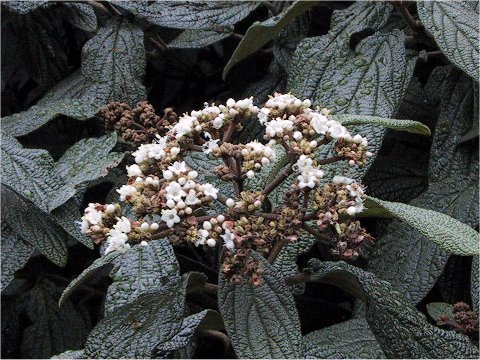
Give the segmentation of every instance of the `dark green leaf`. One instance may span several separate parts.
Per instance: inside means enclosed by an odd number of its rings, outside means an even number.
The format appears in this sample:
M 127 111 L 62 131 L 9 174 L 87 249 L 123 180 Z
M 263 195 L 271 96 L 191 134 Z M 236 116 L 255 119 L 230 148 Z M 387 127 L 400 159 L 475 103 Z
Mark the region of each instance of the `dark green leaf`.
M 248 56 L 254 53 L 271 40 L 293 20 L 302 13 L 316 4 L 316 1 L 295 1 L 292 5 L 283 12 L 269 19 L 262 22 L 257 22 L 250 26 L 243 38 L 238 45 L 224 69 L 222 74 L 222 78 L 225 79 L 230 69 L 236 64 Z
M 82 283 L 86 281 L 97 272 L 102 268 L 108 266 L 112 266 L 112 262 L 118 257 L 122 255 L 121 253 L 115 251 L 108 254 L 97 259 L 76 278 L 66 287 L 61 296 L 59 302 L 59 306 L 62 306 L 67 299 Z
M 2 183 L 1 191 L 2 215 L 2 223 L 5 222 L 15 235 L 22 238 L 37 249 L 50 260 L 59 266 L 65 266 L 67 259 L 67 240 L 68 234 L 48 216 L 49 215 L 37 207 L 29 200 L 19 194 L 14 190 Z
M 339 359 L 347 359 L 351 358 L 356 359 L 363 358 L 368 359 L 377 358 L 386 358 L 379 344 L 364 318 L 350 320 L 312 332 L 303 337 L 303 354 L 304 358 Z
M 47 3 L 49 1 L 45 0 L 34 0 L 36 1 L 31 0 L 27 0 L 25 1 L 6 1 L 2 3 L 2 6 L 4 6 L 9 10 L 15 13 L 20 14 L 26 14 Z
M 25 265 L 34 251 L 34 247 L 29 244 L 16 235 L 13 231 L 2 222 L 1 239 L 1 290 L 3 291 L 14 278 L 14 273 Z
M 65 20 L 74 26 L 78 28 L 87 32 L 94 32 L 97 27 L 97 21 L 95 13 L 93 9 L 89 4 L 85 3 L 70 3 L 66 2 L 62 4 L 63 6 L 63 12 L 65 15 Z
M 480 285 L 479 274 L 479 256 L 474 256 L 472 262 L 471 274 L 470 285 L 470 289 L 472 301 L 472 308 L 474 311 L 478 311 L 480 305 L 479 304 Z
M 232 31 L 217 31 L 214 29 L 186 29 L 177 37 L 168 44 L 169 47 L 178 48 L 201 48 L 215 43 L 228 37 L 232 34 Z
M 478 81 L 479 77 L 478 73 L 479 51 L 478 35 L 479 31 L 478 13 L 476 13 L 468 2 L 421 1 L 417 3 L 417 8 L 420 19 L 427 29 L 433 36 L 438 45 L 445 55 L 457 66 Z
M 68 350 L 60 354 L 51 357 L 51 359 L 87 359 L 84 350 Z
M 142 294 L 146 292 L 158 291 L 162 289 L 172 281 L 176 282 L 180 281 L 179 269 L 172 246 L 169 240 L 165 239 L 150 241 L 148 246 L 137 245 L 130 249 L 121 257 L 114 261 L 114 270 L 110 273 L 114 283 L 109 286 L 105 302 L 105 311 L 106 315 L 112 314 L 117 309 L 124 305 L 131 303 Z
M 64 116 L 77 120 L 86 120 L 94 117 L 98 110 L 96 106 L 73 99 L 62 99 L 45 104 L 32 106 L 27 110 L 1 119 L 2 130 L 15 137 L 23 136 L 39 128 L 51 120 L 59 117 Z
M 310 280 L 324 282 L 340 287 L 366 302 L 366 318 L 382 349 L 388 358 L 478 358 L 478 350 L 466 336 L 450 331 L 442 330 L 428 323 L 420 312 L 410 305 L 402 293 L 396 290 L 390 283 L 377 279 L 373 274 L 342 262 L 322 262 L 316 258 L 308 262 L 312 268 L 313 274 Z
M 152 2 L 142 1 L 131 2 L 119 1 L 113 1 L 115 5 L 125 9 L 140 18 L 156 25 L 172 28 L 181 29 L 207 29 L 216 26 L 230 26 L 238 22 L 244 18 L 260 4 L 254 1 L 243 2 L 239 1 L 159 1 Z
M 227 331 L 237 355 L 241 358 L 302 358 L 300 324 L 293 297 L 280 274 L 257 253 L 252 252 L 253 259 L 263 265 L 264 271 L 262 275 L 265 284 L 258 287 L 249 284 L 235 285 L 227 281 L 221 276 L 219 280 L 219 308 L 224 320 Z
M 444 316 L 448 316 L 451 319 L 453 319 L 453 306 L 447 303 L 441 302 L 434 302 L 426 305 L 426 308 L 429 315 L 433 320 L 437 321 L 440 317 Z
M 48 358 L 54 354 L 57 354 L 69 349 L 81 348 L 87 336 L 90 326 L 88 318 L 85 318 L 76 306 L 71 302 L 67 301 L 62 308 L 58 308 L 57 301 L 61 291 L 49 280 L 43 280 L 23 296 L 25 310 L 30 324 L 23 333 L 21 349 L 23 358 Z

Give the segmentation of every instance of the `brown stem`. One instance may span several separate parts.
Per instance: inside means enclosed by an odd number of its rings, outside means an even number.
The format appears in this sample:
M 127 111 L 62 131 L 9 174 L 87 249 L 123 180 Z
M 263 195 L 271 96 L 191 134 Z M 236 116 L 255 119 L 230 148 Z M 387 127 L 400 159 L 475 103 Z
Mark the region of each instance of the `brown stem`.
M 292 174 L 293 170 L 293 165 L 294 164 L 290 163 L 281 171 L 273 181 L 268 184 L 262 192 L 263 195 L 267 195 L 283 182 L 286 178 Z
M 222 143 L 229 142 L 236 128 L 237 122 L 234 120 L 232 120 L 229 125 L 227 129 L 223 135 L 222 139 Z
M 281 216 L 276 214 L 262 213 L 258 213 L 257 215 L 266 219 L 274 220 L 278 220 L 280 217 Z
M 226 206 L 226 202 L 228 199 L 225 195 L 218 193 L 217 195 L 217 199 L 215 199 L 221 203 Z
M 187 146 L 188 149 L 196 152 L 203 152 L 204 148 L 201 146 L 190 143 Z
M 396 2 L 392 2 L 392 4 L 400 13 L 402 17 L 405 22 L 410 28 L 412 30 L 412 34 L 415 35 L 420 31 L 422 31 L 423 26 L 422 25 L 418 20 L 415 20 L 409 11 L 407 7 L 398 5 Z
M 321 240 L 331 241 L 331 237 L 318 231 L 318 230 L 311 226 L 305 223 L 303 223 L 302 226 L 303 229 L 315 237 L 316 239 Z
M 170 228 L 165 230 L 164 230 L 157 233 L 153 235 L 152 234 L 151 240 L 155 240 L 163 238 L 168 236 L 172 234 L 173 234 L 174 230 Z
M 196 217 L 196 219 L 199 224 L 204 222 L 205 221 L 209 221 L 210 219 L 218 217 L 221 214 L 215 214 L 213 215 L 209 215 Z
M 340 156 L 335 156 L 333 157 L 318 161 L 318 165 L 324 165 L 328 164 L 342 160 L 344 160 L 346 159 Z
M 268 262 L 271 264 L 273 264 L 277 257 L 280 252 L 287 242 L 287 240 L 283 238 L 283 239 L 278 240 L 270 252 L 268 258 Z

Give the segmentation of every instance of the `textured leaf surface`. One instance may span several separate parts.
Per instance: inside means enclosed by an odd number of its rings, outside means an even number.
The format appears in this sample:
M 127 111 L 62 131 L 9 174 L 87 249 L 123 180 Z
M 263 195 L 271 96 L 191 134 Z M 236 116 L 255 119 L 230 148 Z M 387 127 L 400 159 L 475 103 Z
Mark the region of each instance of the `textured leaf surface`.
M 99 322 L 89 335 L 85 348 L 86 355 L 91 358 L 150 358 L 155 348 L 171 339 L 179 332 L 181 327 L 184 307 L 184 290 L 179 282 L 170 282 L 168 287 L 158 292 L 146 293 L 138 297 L 135 301 L 120 308 Z
M 433 36 L 438 45 L 445 55 L 457 66 L 478 81 L 479 80 L 478 65 L 480 60 L 479 55 L 479 47 L 478 36 L 479 30 L 478 13 L 476 13 L 468 2 L 454 1 L 456 2 L 434 1 L 421 1 L 417 3 L 417 8 L 420 19 L 427 29 Z
M 346 359 L 351 358 L 355 359 L 362 358 L 368 359 L 377 358 L 386 358 L 379 344 L 364 318 L 350 320 L 312 332 L 303 337 L 303 354 L 304 358 L 341 359 Z
M 84 182 L 94 180 L 100 177 L 107 175 L 108 169 L 117 165 L 123 159 L 124 153 L 110 153 L 117 141 L 117 136 L 115 132 L 109 134 L 98 138 L 89 138 L 80 140 L 67 150 L 61 158 L 56 163 L 56 168 L 59 174 L 66 180 L 70 186 L 74 186 Z
M 27 1 L 6 1 L 1 4 L 4 6 L 9 10 L 15 13 L 22 14 L 26 14 L 43 5 L 49 1 L 45 0 L 31 1 L 25 0 Z
M 89 32 L 94 32 L 97 27 L 97 21 L 95 13 L 93 9 L 89 4 L 83 3 L 64 3 L 63 6 L 64 7 L 63 11 L 65 15 L 65 20 L 74 26 L 82 30 Z
M 301 358 L 301 341 L 300 324 L 293 297 L 280 274 L 257 253 L 252 252 L 252 257 L 263 264 L 264 270 L 262 277 L 265 282 L 262 286 L 256 287 L 249 284 L 235 285 L 220 277 L 218 298 L 220 311 L 224 319 L 226 328 L 236 354 L 241 358 Z
M 8 227 L 2 222 L 1 239 L 1 290 L 5 289 L 14 277 L 15 272 L 23 267 L 31 256 L 34 250 L 34 247 L 24 241 L 19 237 Z
M 302 13 L 316 4 L 316 1 L 295 1 L 292 5 L 283 12 L 269 19 L 262 22 L 257 22 L 250 26 L 242 39 L 238 45 L 224 69 L 222 75 L 223 79 L 225 79 L 230 69 L 236 64 L 248 56 L 254 53 L 271 40 L 293 20 Z
M 64 116 L 78 120 L 84 120 L 94 117 L 98 109 L 96 106 L 73 99 L 66 99 L 64 100 L 60 100 L 41 105 L 34 105 L 25 111 L 2 118 L 1 121 L 2 130 L 15 137 L 22 136 L 27 134 L 39 128 L 51 120 L 61 116 Z
M 464 76 L 460 76 L 457 71 L 451 73 L 444 83 L 443 89 L 439 91 L 443 99 L 439 118 L 434 136 L 429 167 L 430 184 L 428 190 L 409 204 L 442 212 L 462 222 L 474 227 L 478 224 L 478 153 L 476 148 L 468 144 L 457 145 L 459 139 L 471 127 L 472 119 L 473 92 L 470 81 Z M 370 256 L 369 269 L 391 283 L 406 294 L 414 304 L 419 302 L 431 289 L 440 275 L 449 257 L 448 253 L 405 224 L 395 220 L 390 226 L 386 235 L 377 240 L 373 254 Z M 396 266 L 392 267 L 393 262 Z
M 108 289 L 105 304 L 105 311 L 106 315 L 112 314 L 117 309 L 122 306 L 132 302 L 142 294 L 146 292 L 158 291 L 166 286 L 170 282 L 176 282 L 180 281 L 179 269 L 172 246 L 169 240 L 158 240 L 150 241 L 148 246 L 137 245 L 130 249 L 121 257 L 114 261 L 114 268 L 111 274 L 113 282 Z
M 339 287 L 366 301 L 366 318 L 385 355 L 390 358 L 478 358 L 478 350 L 469 340 L 466 336 L 450 331 L 442 330 L 428 323 L 423 315 L 407 302 L 403 294 L 395 289 L 390 283 L 377 279 L 373 274 L 342 262 L 322 262 L 316 258 L 308 262 L 314 273 L 311 278 L 312 281 L 322 281 Z
M 169 47 L 178 48 L 201 48 L 215 43 L 228 37 L 233 33 L 230 31 L 217 31 L 214 29 L 186 29 L 177 37 L 169 43 Z
M 437 321 L 441 316 L 445 316 L 445 315 L 452 319 L 453 319 L 453 308 L 450 304 L 442 302 L 434 302 L 426 305 L 426 308 L 429 315 L 433 320 Z
M 108 254 L 97 259 L 88 267 L 76 278 L 66 287 L 61 296 L 59 302 L 59 306 L 63 306 L 62 305 L 70 295 L 73 292 L 84 282 L 86 281 L 98 271 L 103 268 L 109 265 L 112 266 L 111 263 L 118 257 L 122 255 L 122 254 L 115 251 Z
M 2 182 L 14 189 L 17 193 L 21 194 L 29 199 L 44 211 L 48 211 L 62 204 L 55 203 L 52 199 L 53 194 L 61 188 L 63 182 L 56 172 L 54 162 L 46 150 L 27 149 L 23 148 L 19 142 L 8 135 L 2 134 L 2 140 L 1 144 L 2 154 Z
M 404 131 L 412 133 L 424 135 L 428 136 L 431 135 L 429 128 L 421 123 L 416 121 L 408 120 L 401 120 L 385 118 L 374 116 L 359 115 L 343 114 L 337 115 L 331 115 L 331 118 L 339 122 L 345 126 L 359 125 L 362 124 L 383 126 L 383 127 L 399 131 Z
M 143 41 L 143 30 L 137 25 L 132 24 L 124 19 L 112 21 L 98 31 L 96 35 L 85 44 L 82 50 L 82 76 L 88 85 L 88 96 L 98 104 L 107 103 L 113 101 L 124 101 L 132 104 L 146 98 L 145 88 L 141 82 L 145 72 L 145 51 Z
M 470 287 L 472 302 L 472 309 L 475 311 L 479 311 L 479 297 L 480 291 L 479 266 L 480 268 L 479 260 L 479 256 L 475 256 L 472 261 L 471 278 L 471 289 Z
M 386 214 L 397 218 L 405 222 L 418 231 L 428 239 L 436 244 L 441 248 L 451 253 L 466 256 L 479 254 L 479 233 L 467 225 L 445 214 L 431 210 L 421 208 L 402 203 L 385 201 L 368 196 L 366 206 L 369 208 L 378 207 L 384 210 Z
M 84 350 L 68 350 L 64 352 L 59 354 L 52 357 L 50 358 L 53 359 L 87 359 L 86 354 L 85 356 Z
M 65 266 L 67 259 L 67 240 L 68 234 L 58 225 L 44 212 L 37 207 L 30 201 L 13 190 L 9 187 L 2 184 L 1 190 L 2 216 L 2 223 L 5 222 L 16 236 L 20 237 L 36 248 L 50 260 L 59 266 Z
M 140 18 L 157 25 L 171 28 L 184 29 L 206 29 L 216 26 L 231 26 L 244 18 L 260 4 L 254 1 L 245 2 L 239 1 L 158 1 L 151 2 L 143 1 L 132 2 L 118 1 L 114 1 L 115 5 L 125 9 Z
M 57 301 L 60 291 L 53 283 L 48 280 L 44 279 L 23 296 L 23 304 L 28 320 L 30 324 L 23 333 L 21 349 L 23 358 L 48 358 L 53 354 L 59 353 L 69 349 L 81 348 L 90 328 L 89 319 L 84 317 L 77 307 L 71 302 L 67 301 L 64 307 L 58 308 Z

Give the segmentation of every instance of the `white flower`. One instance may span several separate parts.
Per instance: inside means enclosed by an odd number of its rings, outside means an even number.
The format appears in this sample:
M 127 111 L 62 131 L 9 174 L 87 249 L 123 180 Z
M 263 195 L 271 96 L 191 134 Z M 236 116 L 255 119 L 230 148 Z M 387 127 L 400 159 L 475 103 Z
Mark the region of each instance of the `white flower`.
M 301 155 L 297 162 L 294 166 L 296 171 L 300 172 L 300 174 L 297 178 L 299 182 L 299 187 L 302 189 L 306 187 L 313 188 L 319 184 L 320 180 L 324 175 L 323 171 L 313 166 L 313 159 L 309 158 L 304 155 Z
M 203 152 L 206 154 L 209 154 L 214 150 L 218 148 L 219 148 L 218 143 L 220 141 L 219 139 L 215 140 L 211 139 L 203 144 L 203 148 L 204 148 Z
M 125 201 L 127 197 L 132 195 L 136 193 L 136 191 L 137 191 L 135 187 L 131 185 L 123 185 L 121 188 L 116 190 L 116 191 L 120 196 L 120 201 Z
M 168 169 L 169 170 L 174 173 L 174 174 L 179 175 L 185 172 L 187 172 L 187 167 L 185 161 L 180 162 L 176 161 L 173 165 L 169 166 Z
M 328 124 L 327 126 L 328 119 L 323 115 L 319 113 L 312 113 L 308 115 L 313 117 L 310 120 L 310 124 L 316 133 L 325 135 L 329 129 Z
M 261 108 L 259 112 L 257 116 L 258 116 L 258 121 L 259 119 L 260 124 L 264 125 L 268 120 L 269 112 L 270 114 L 270 109 L 265 108 Z
M 87 208 L 83 217 L 82 216 L 82 220 L 84 220 L 88 221 L 90 225 L 95 225 L 99 223 L 102 219 L 103 213 L 92 208 Z
M 180 201 L 183 196 L 184 198 L 187 194 L 184 190 L 183 192 L 182 186 L 177 182 L 173 181 L 169 183 L 169 185 L 165 188 L 166 192 L 166 196 L 167 200 L 172 200 L 176 202 Z
M 119 219 L 115 225 L 112 227 L 116 230 L 125 233 L 129 233 L 131 230 L 131 224 L 129 219 L 123 216 L 123 217 Z
M 132 164 L 134 165 L 128 166 L 126 167 L 127 171 L 127 175 L 130 177 L 134 177 L 133 176 L 137 177 L 138 176 L 142 176 L 143 174 L 140 168 L 137 164 Z
M 255 175 L 254 171 L 251 170 L 247 172 L 246 175 L 248 179 L 252 179 Z
M 187 135 L 191 133 L 196 124 L 194 123 L 198 123 L 198 119 L 196 117 L 192 116 L 184 116 L 180 117 L 178 122 L 172 129 L 172 131 L 176 138 L 179 139 L 185 135 Z
M 105 209 L 106 213 L 113 213 L 115 210 L 115 205 L 111 204 L 107 204 Z
M 177 214 L 177 210 L 176 209 L 172 209 L 168 210 L 164 209 L 162 211 L 161 221 L 162 219 L 167 225 L 170 228 L 174 226 L 174 224 L 180 222 L 180 218 Z
M 348 185 L 354 183 L 355 181 L 354 179 L 343 176 L 339 176 L 337 175 L 333 177 L 332 182 L 336 184 L 344 184 Z
M 146 241 L 141 241 L 140 245 L 144 247 L 148 246 L 148 242 Z
M 206 243 L 207 245 L 207 246 L 211 247 L 215 247 L 216 246 L 216 242 L 215 239 L 211 238 L 209 238 Z
M 336 124 L 331 125 L 328 131 L 328 134 L 333 138 L 343 138 L 347 136 L 348 135 L 350 135 L 345 127 L 338 123 L 334 123 Z
M 112 251 L 118 251 L 122 253 L 126 251 L 130 248 L 130 244 L 127 243 L 128 239 L 128 235 L 118 230 L 110 230 L 107 241 L 108 245 L 105 251 L 105 255 L 106 254 Z
M 140 227 L 140 230 L 143 231 L 148 231 L 149 229 L 149 224 L 147 222 L 143 222 Z
M 227 106 L 229 107 L 233 107 L 235 104 L 236 103 L 234 99 L 230 98 L 229 98 L 226 103 Z
M 226 206 L 230 208 L 234 206 L 235 206 L 235 201 L 233 199 L 229 198 L 226 201 Z
M 230 230 L 229 228 L 225 228 L 225 234 L 219 236 L 223 239 L 224 243 L 224 246 L 229 250 L 234 250 L 235 246 L 234 240 L 235 236 Z
M 212 124 L 215 129 L 219 129 L 223 126 L 224 122 L 224 118 L 225 116 L 224 114 L 220 114 L 213 120 Z
M 163 176 L 163 178 L 167 180 L 171 180 L 173 177 L 173 172 L 169 170 L 162 170 Z
M 155 223 L 150 224 L 150 229 L 154 231 L 158 230 L 159 226 L 159 224 L 154 222 Z
M 209 196 L 213 198 L 213 199 L 217 199 L 217 197 L 218 189 L 217 189 L 212 185 L 208 183 L 201 185 L 201 191 L 207 196 Z
M 293 121 L 279 118 L 277 118 L 266 123 L 266 135 L 270 137 L 281 136 L 286 132 L 294 130 L 293 129 Z
M 90 225 L 89 221 L 88 221 L 84 219 L 83 219 L 81 223 L 80 221 L 80 229 L 82 234 L 84 234 L 89 230 L 90 226 Z
M 185 204 L 188 205 L 195 205 L 199 203 L 200 203 L 200 201 L 197 196 L 197 194 L 195 190 L 191 189 L 185 199 Z

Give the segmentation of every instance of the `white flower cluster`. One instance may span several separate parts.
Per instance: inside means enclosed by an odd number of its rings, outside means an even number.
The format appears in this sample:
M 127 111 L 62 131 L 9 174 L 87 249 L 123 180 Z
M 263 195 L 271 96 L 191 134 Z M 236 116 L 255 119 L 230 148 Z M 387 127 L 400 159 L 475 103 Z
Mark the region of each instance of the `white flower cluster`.
M 167 225 L 170 228 L 180 221 L 180 216 L 185 214 L 190 215 L 193 211 L 192 207 L 202 203 L 201 198 L 205 197 L 209 198 L 217 199 L 218 190 L 212 185 L 208 183 L 200 184 L 194 181 L 198 175 L 198 171 L 189 170 L 185 162 L 176 162 L 167 168 L 167 170 L 163 170 L 163 178 L 169 181 L 164 188 L 167 208 L 162 210 L 162 214 L 161 218 Z
M 354 179 L 342 176 L 335 176 L 331 181 L 335 184 L 347 185 L 344 187 L 349 191 L 349 195 L 355 200 L 355 205 L 348 207 L 346 211 L 348 215 L 353 216 L 358 213 L 361 213 L 364 209 L 363 199 L 364 195 L 363 189 L 361 187 Z
M 199 133 L 210 125 L 215 129 L 221 129 L 226 122 L 234 117 L 241 112 L 247 112 L 253 114 L 258 114 L 259 108 L 253 105 L 253 97 L 252 97 L 236 101 L 233 99 L 228 99 L 226 105 L 221 105 L 217 106 L 206 103 L 204 109 L 196 111 L 192 111 L 189 115 L 184 115 L 180 117 L 178 123 L 170 130 L 177 140 L 183 137 L 183 136 L 192 134 L 195 131 Z
M 313 165 L 313 160 L 305 155 L 301 155 L 294 166 L 294 170 L 300 173 L 297 178 L 299 182 L 298 186 L 302 189 L 307 187 L 311 189 L 320 183 L 320 179 L 324 176 L 324 172 Z
M 177 146 L 171 147 L 167 147 L 168 141 L 168 136 L 161 137 L 157 135 L 157 138 L 155 142 L 150 144 L 143 144 L 134 152 L 131 154 L 134 156 L 136 164 L 140 164 L 150 159 L 159 160 L 163 158 L 168 155 L 174 159 L 180 152 L 180 148 Z
M 102 205 L 98 203 L 89 203 L 88 207 L 84 211 L 84 216 L 81 217 L 80 227 L 81 233 L 85 234 L 93 226 L 98 226 L 93 230 L 101 230 L 99 225 L 102 221 L 103 216 L 104 212 L 108 214 L 115 212 L 115 205 L 111 204 L 106 205 Z
M 211 247 L 215 247 L 217 244 L 217 240 L 213 238 L 211 232 L 215 231 L 217 235 L 220 234 L 219 237 L 223 239 L 225 247 L 229 250 L 233 250 L 235 247 L 233 240 L 235 236 L 232 232 L 228 226 L 229 222 L 225 222 L 225 218 L 223 215 L 219 215 L 211 219 L 203 222 L 202 227 L 198 232 L 198 236 L 194 246 L 205 245 Z
M 124 252 L 130 248 L 130 244 L 127 243 L 128 239 L 128 235 L 132 230 L 131 224 L 129 219 L 125 217 L 121 217 L 109 232 L 108 234 L 107 243 L 108 245 L 105 251 L 105 254 L 115 250 L 120 252 Z
M 247 163 L 256 170 L 260 170 L 263 166 L 267 166 L 273 163 L 276 159 L 276 155 L 275 151 L 270 144 L 265 145 L 260 143 L 257 141 L 253 141 L 246 144 L 242 150 L 242 154 L 244 158 L 244 162 Z M 255 174 L 253 170 L 249 170 L 246 174 L 247 178 L 253 178 Z
M 302 106 L 308 109 L 311 105 L 311 101 L 307 99 L 302 101 L 291 94 L 276 94 L 268 100 L 265 104 L 263 108 L 259 112 L 258 117 L 261 124 L 265 124 L 271 114 L 273 110 L 278 110 L 282 112 L 285 110 L 294 111 L 298 111 Z

